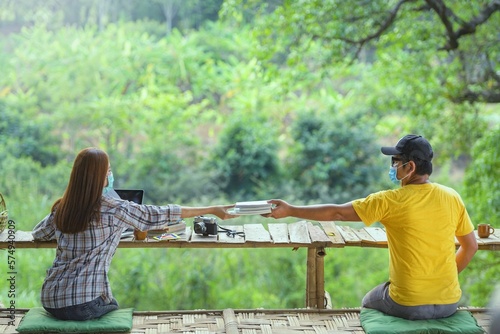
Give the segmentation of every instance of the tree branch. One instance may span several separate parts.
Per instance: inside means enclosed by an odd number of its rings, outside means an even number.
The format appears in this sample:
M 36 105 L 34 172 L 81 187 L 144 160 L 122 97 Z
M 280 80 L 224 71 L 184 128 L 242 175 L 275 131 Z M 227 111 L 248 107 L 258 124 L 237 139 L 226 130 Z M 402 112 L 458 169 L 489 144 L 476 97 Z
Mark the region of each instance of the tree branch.
M 375 39 L 379 37 L 393 24 L 400 9 L 404 3 L 417 1 L 415 0 L 400 0 L 393 9 L 389 12 L 389 16 L 387 18 L 378 29 L 374 33 L 363 38 L 358 40 L 349 39 L 344 37 L 340 37 L 339 39 L 348 43 L 355 44 L 359 44 L 363 45 L 367 42 L 371 40 Z
M 478 26 L 486 22 L 495 11 L 500 11 L 500 0 L 495 0 L 488 4 L 483 8 L 478 16 L 474 17 L 470 20 L 468 22 L 460 20 L 456 14 L 444 4 L 443 0 L 425 0 L 428 6 L 438 15 L 446 30 L 448 38 L 448 40 L 445 46 L 440 49 L 442 50 L 451 51 L 459 48 L 459 38 L 465 35 L 474 34 Z M 455 19 L 456 21 L 460 21 L 460 26 L 456 32 L 453 28 L 451 19 Z
M 451 100 L 456 103 L 471 102 L 495 103 L 500 103 L 500 92 L 490 91 L 473 92 L 469 90 L 467 90 L 458 96 L 452 98 Z
M 452 11 L 444 4 L 442 0 L 425 0 L 429 7 L 438 15 L 442 22 L 445 27 L 448 37 L 448 42 L 446 47 L 445 45 L 445 50 L 452 50 L 458 48 L 458 41 L 455 33 L 453 29 L 452 23 L 448 17 L 454 15 Z
M 476 27 L 486 22 L 491 16 L 495 12 L 500 10 L 500 0 L 496 0 L 491 3 L 485 6 L 479 15 L 467 22 L 458 30 L 456 34 L 457 38 L 460 38 L 461 36 L 474 33 L 476 29 Z

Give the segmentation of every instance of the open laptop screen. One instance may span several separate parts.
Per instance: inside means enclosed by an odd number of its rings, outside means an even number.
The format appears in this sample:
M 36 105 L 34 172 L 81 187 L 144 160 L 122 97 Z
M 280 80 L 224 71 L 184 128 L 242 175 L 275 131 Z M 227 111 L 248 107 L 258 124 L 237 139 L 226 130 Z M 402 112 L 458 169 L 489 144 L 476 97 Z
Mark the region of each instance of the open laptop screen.
M 121 189 L 114 189 L 114 190 L 118 196 L 122 199 L 134 202 L 138 204 L 142 204 L 144 192 L 144 190 Z M 132 228 L 127 228 L 122 232 L 121 237 L 122 238 L 132 237 L 134 229 Z
M 129 189 L 114 189 L 120 198 L 126 200 L 134 202 L 138 204 L 142 204 L 144 192 L 144 190 L 138 190 L 140 189 L 135 190 Z

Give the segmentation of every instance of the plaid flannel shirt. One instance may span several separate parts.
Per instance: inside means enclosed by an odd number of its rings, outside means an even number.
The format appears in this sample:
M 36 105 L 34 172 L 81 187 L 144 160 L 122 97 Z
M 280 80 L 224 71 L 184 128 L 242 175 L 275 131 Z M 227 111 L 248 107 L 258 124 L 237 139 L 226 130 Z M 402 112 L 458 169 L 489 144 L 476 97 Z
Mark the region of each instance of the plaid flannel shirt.
M 177 205 L 156 206 L 148 205 L 141 205 L 131 202 L 103 196 L 101 206 L 101 221 L 92 221 L 89 228 L 85 231 L 73 234 L 62 233 L 53 225 L 54 213 L 49 214 L 39 223 L 35 227 L 32 233 L 35 240 L 57 240 L 57 246 L 56 257 L 51 268 L 47 270 L 47 275 L 43 284 L 41 294 L 42 306 L 50 308 L 61 308 L 86 303 L 101 296 L 106 302 L 110 302 L 113 298 L 108 278 L 109 267 L 124 229 L 132 227 L 142 230 L 160 229 L 180 219 L 181 207 Z

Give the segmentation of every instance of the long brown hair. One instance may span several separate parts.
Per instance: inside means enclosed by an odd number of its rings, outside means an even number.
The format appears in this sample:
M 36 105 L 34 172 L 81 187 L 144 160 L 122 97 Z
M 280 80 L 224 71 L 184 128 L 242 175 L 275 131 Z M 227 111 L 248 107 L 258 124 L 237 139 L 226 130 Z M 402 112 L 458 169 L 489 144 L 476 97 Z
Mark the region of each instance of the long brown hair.
M 76 233 L 87 230 L 92 219 L 100 220 L 101 197 L 109 165 L 109 159 L 107 154 L 103 150 L 91 147 L 81 150 L 75 159 L 67 188 L 63 196 L 54 203 L 52 210 L 56 210 L 54 220 L 56 226 L 62 233 Z

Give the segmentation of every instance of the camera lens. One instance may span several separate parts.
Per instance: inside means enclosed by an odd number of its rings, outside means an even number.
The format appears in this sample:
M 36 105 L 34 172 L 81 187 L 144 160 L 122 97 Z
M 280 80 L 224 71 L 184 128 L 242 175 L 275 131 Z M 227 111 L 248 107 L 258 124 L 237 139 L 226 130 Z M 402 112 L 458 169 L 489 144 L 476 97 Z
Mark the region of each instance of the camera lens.
M 198 233 L 202 233 L 206 232 L 207 229 L 204 222 L 197 222 L 195 225 L 195 232 Z

